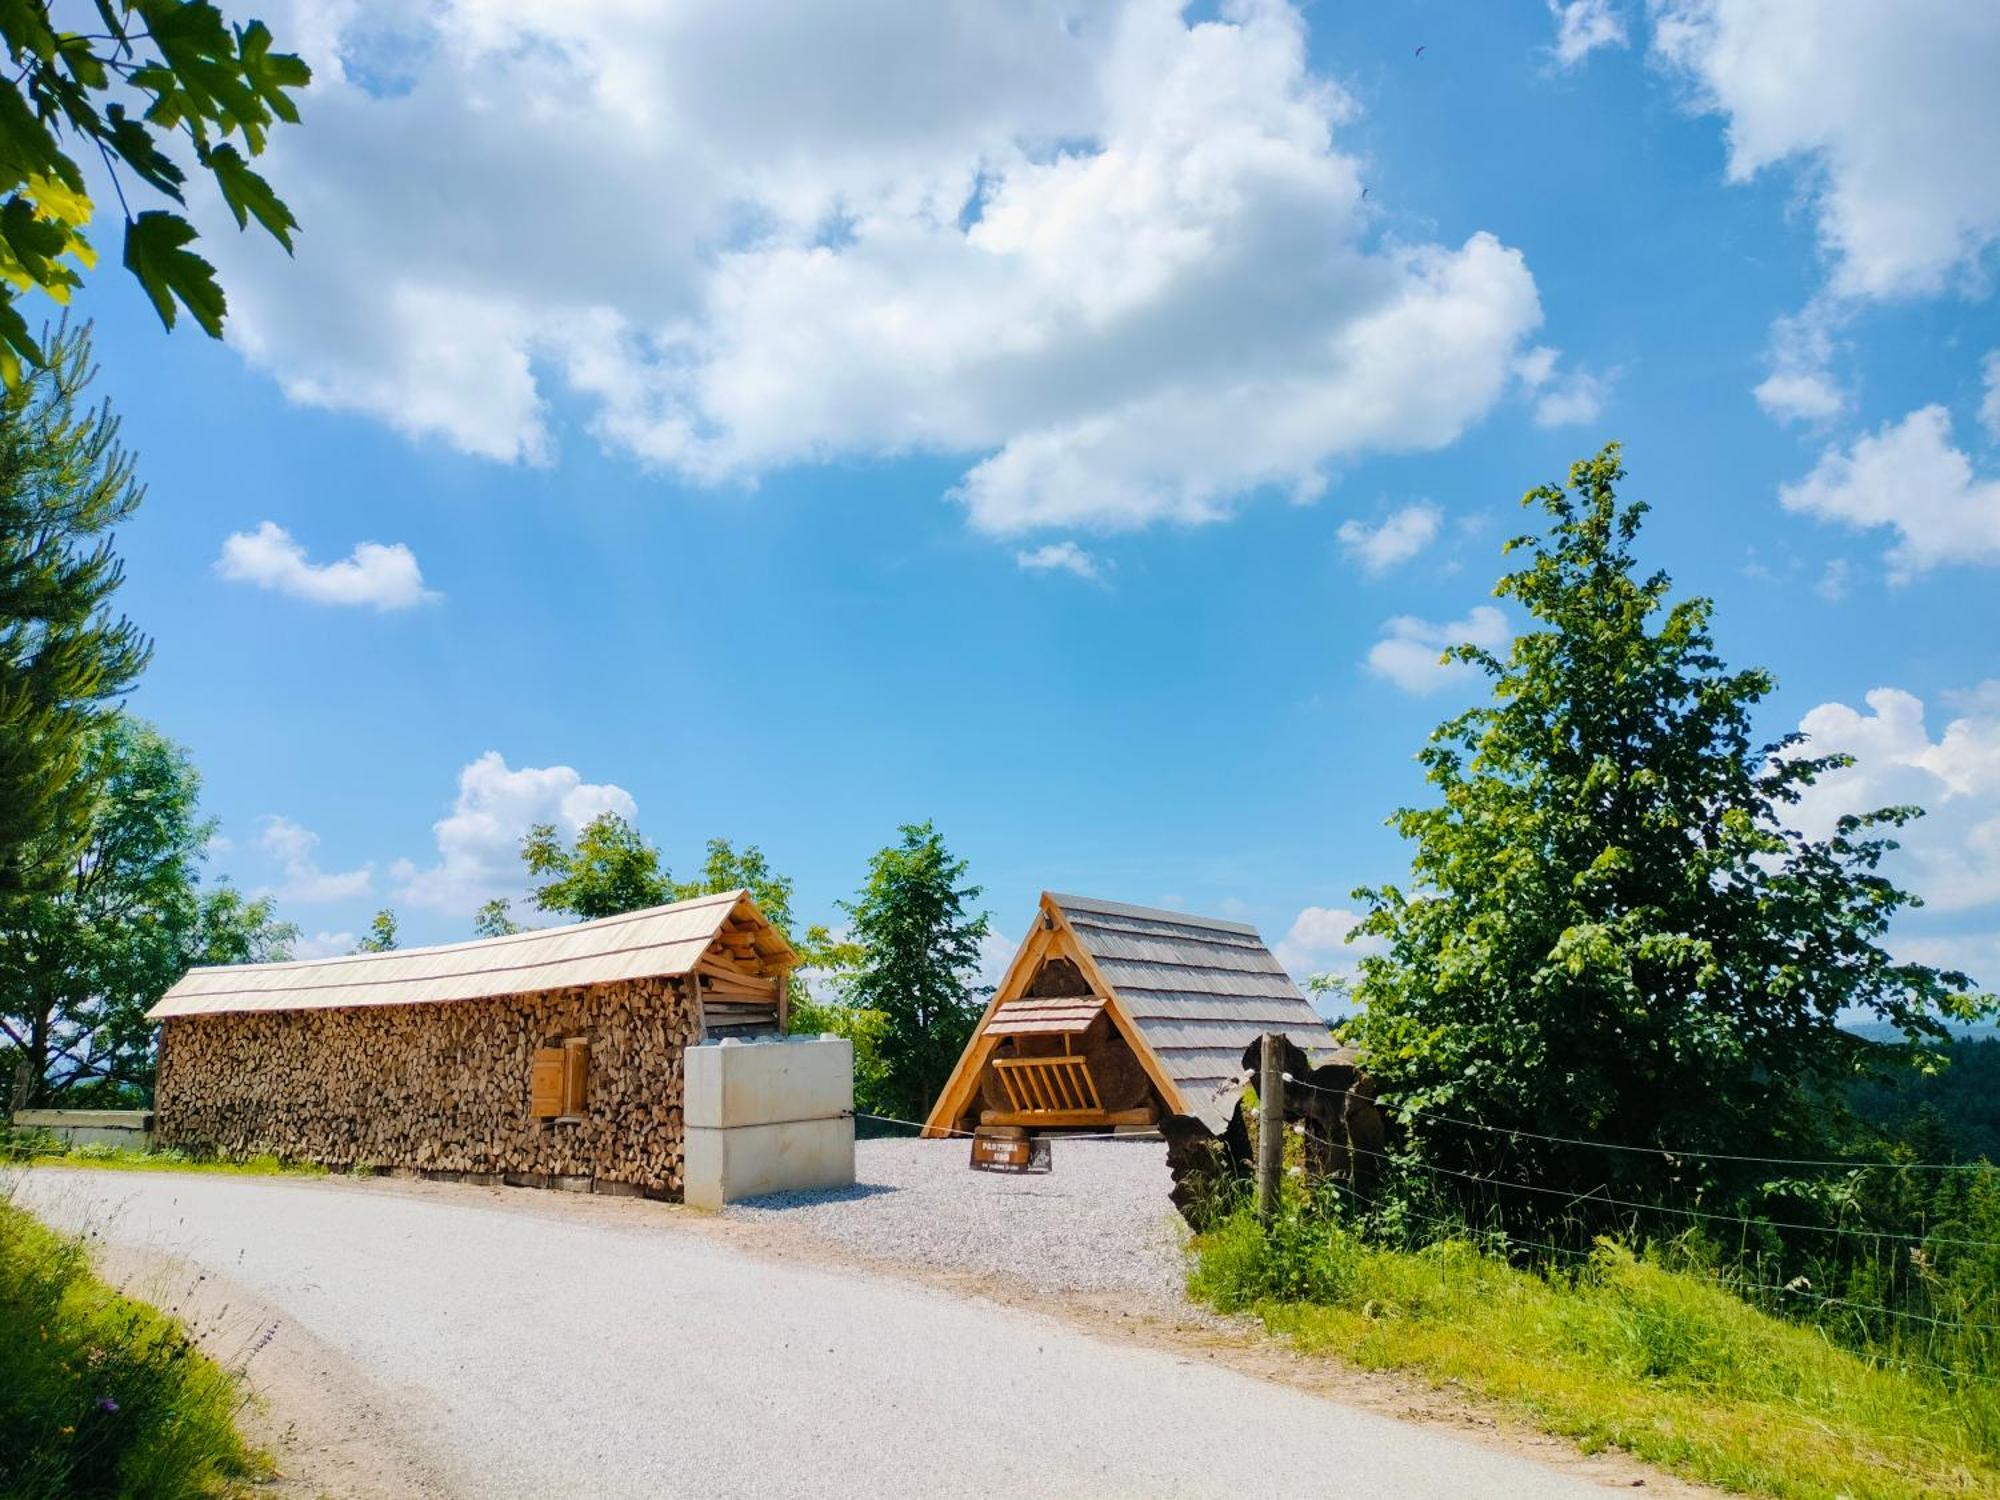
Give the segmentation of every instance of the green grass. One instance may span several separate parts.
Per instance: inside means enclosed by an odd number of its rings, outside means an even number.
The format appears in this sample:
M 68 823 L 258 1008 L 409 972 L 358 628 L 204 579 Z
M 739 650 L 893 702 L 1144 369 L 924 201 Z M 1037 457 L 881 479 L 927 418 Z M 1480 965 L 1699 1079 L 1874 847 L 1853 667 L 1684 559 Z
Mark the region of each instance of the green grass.
M 1609 1244 L 1567 1274 L 1518 1269 L 1461 1240 L 1409 1252 L 1370 1245 L 1336 1222 L 1288 1216 L 1266 1233 L 1240 1213 L 1198 1239 L 1192 1293 L 1223 1311 L 1247 1311 L 1303 1348 L 1374 1369 L 1402 1371 L 1463 1388 L 1591 1451 L 1617 1447 L 1682 1474 L 1734 1490 L 1795 1500 L 1909 1500 L 2000 1495 L 2000 1384 L 1886 1369 L 1832 1343 L 1821 1332 L 1765 1314 L 1704 1277 L 1662 1268 Z
M 173 1149 L 142 1151 L 100 1144 L 65 1146 L 58 1137 L 42 1131 L 0 1131 L 0 1161 L 20 1165 L 47 1165 L 130 1171 L 198 1172 L 258 1176 L 288 1175 L 325 1176 L 328 1170 L 313 1163 L 290 1161 L 268 1154 L 239 1159 L 197 1156 Z
M 122 1296 L 92 1275 L 82 1243 L 55 1233 L 15 1205 L 0 1199 L 0 1436 L 0 1500 L 91 1500 L 237 1496 L 270 1470 L 267 1461 L 246 1446 L 233 1421 L 242 1399 L 236 1378 L 202 1354 L 176 1319 Z

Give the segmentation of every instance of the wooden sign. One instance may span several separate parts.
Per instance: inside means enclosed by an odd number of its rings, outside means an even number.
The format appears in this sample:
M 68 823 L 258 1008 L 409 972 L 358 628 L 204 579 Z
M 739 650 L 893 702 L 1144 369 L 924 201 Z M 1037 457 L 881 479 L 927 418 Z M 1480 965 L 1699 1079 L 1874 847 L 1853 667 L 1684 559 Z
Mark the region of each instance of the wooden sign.
M 1052 1170 L 1051 1142 L 1047 1139 L 1006 1138 L 986 1135 L 975 1135 L 971 1146 L 970 1167 L 975 1170 L 1021 1173 L 1046 1173 Z

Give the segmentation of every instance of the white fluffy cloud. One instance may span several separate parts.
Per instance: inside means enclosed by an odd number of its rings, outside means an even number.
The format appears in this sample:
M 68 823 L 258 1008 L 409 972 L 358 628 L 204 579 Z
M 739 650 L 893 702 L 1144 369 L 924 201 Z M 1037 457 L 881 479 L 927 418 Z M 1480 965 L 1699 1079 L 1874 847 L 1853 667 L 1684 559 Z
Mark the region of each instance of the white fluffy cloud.
M 1600 48 L 1626 45 L 1628 40 L 1625 19 L 1611 0 L 1548 0 L 1548 7 L 1557 27 L 1557 34 L 1552 49 L 1556 63 L 1563 68 L 1572 68 Z
M 1547 428 L 1588 423 L 1597 420 L 1617 372 L 1601 376 L 1581 370 L 1559 370 L 1560 352 L 1547 346 L 1536 346 L 1515 360 L 1515 374 L 1534 400 L 1533 414 L 1536 425 Z
M 308 936 L 303 936 L 292 944 L 292 957 L 298 961 L 346 955 L 353 952 L 357 943 L 356 934 L 351 931 L 322 931 Z
M 296 264 L 233 232 L 218 235 L 236 346 L 301 401 L 354 411 L 501 461 L 537 461 L 552 451 L 551 396 L 580 397 L 600 441 L 698 482 L 749 481 L 774 466 L 924 450 L 969 460 L 953 495 L 989 533 L 1216 519 L 1263 485 L 1312 496 L 1350 456 L 1448 445 L 1503 394 L 1516 348 L 1541 319 L 1536 285 L 1520 254 L 1482 232 L 1460 242 L 1372 245 L 1355 161 L 1335 139 L 1356 105 L 1307 63 L 1303 18 L 1282 0 L 1224 0 L 1218 18 L 1192 21 L 1174 0 L 1030 0 L 992 7 L 919 0 L 697 0 L 671 7 L 452 0 L 419 9 L 365 0 L 336 7 L 297 6 L 279 33 L 303 46 L 316 68 L 311 128 L 277 134 L 269 168 L 304 222 Z
M 1893 805 L 1916 804 L 1930 814 L 1903 830 L 1895 872 L 1937 912 L 1956 912 L 2000 904 L 2000 704 L 1971 697 L 1965 714 L 1950 721 L 1936 740 L 1930 737 L 1922 700 L 1899 689 L 1878 688 L 1865 695 L 1866 713 L 1840 703 L 1824 703 L 1804 716 L 1800 727 L 1809 737 L 1808 753 L 1844 752 L 1855 756 L 1856 765 L 1828 776 L 1810 791 L 1795 813 L 1800 827 L 1817 837 L 1830 833 L 1839 817 Z M 2000 975 L 1988 974 L 1985 982 L 2000 983 Z
M 1611 386 L 1608 378 L 1579 371 L 1571 373 L 1539 395 L 1534 406 L 1535 425 L 1545 428 L 1586 424 L 1597 421 Z
M 287 904 L 316 904 L 366 896 L 372 888 L 373 868 L 369 863 L 347 872 L 330 872 L 319 869 L 316 856 L 320 836 L 289 819 L 279 816 L 266 817 L 258 837 L 259 848 L 282 868 L 284 878 L 269 893 Z
M 1901 582 L 1944 563 L 2000 563 L 2000 481 L 1975 475 L 1969 457 L 1951 444 L 1951 418 L 1942 406 L 1929 406 L 1856 441 L 1846 453 L 1830 447 L 1803 481 L 1780 488 L 1784 508 L 1860 528 L 1893 527 L 1898 539 L 1886 555 L 1892 581 Z
M 1824 424 L 1845 411 L 1850 399 L 1834 375 L 1835 333 L 1846 313 L 1837 301 L 1821 297 L 1796 314 L 1779 317 L 1772 325 L 1769 351 L 1770 375 L 1753 390 L 1754 397 L 1767 413 L 1780 421 Z
M 1301 910 L 1273 952 L 1280 962 L 1293 976 L 1303 979 L 1319 973 L 1352 971 L 1359 959 L 1385 950 L 1381 939 L 1367 936 L 1350 943 L 1348 938 L 1363 917 L 1352 909 L 1309 906 Z
M 1694 83 L 1701 107 L 1727 117 L 1728 176 L 1739 183 L 1782 163 L 1801 166 L 1836 294 L 1866 296 L 1934 293 L 1977 273 L 1981 256 L 2000 239 L 2000 122 L 1993 104 L 1993 80 L 2000 75 L 2000 9 L 1987 0 L 1926 0 L 1922 4 L 1827 3 L 1823 0 L 1654 0 L 1656 51 Z
M 1994 442 L 2000 442 L 2000 348 L 1987 353 L 1982 365 L 1983 398 L 1979 411 L 1980 422 Z
M 627 791 L 613 784 L 588 784 L 569 766 L 509 768 L 498 751 L 489 751 L 461 770 L 453 810 L 434 824 L 438 862 L 422 869 L 409 860 L 399 861 L 391 873 L 399 884 L 398 899 L 411 906 L 453 915 L 468 915 L 493 896 L 517 897 L 524 889 L 519 843 L 532 824 L 551 823 L 569 837 L 598 814 L 611 811 L 631 820 L 637 816 L 637 803 Z
M 1027 571 L 1065 571 L 1087 580 L 1096 580 L 1100 577 L 1099 565 L 1092 555 L 1072 541 L 1062 541 L 1016 552 L 1016 564 Z
M 1460 620 L 1436 623 L 1412 616 L 1398 616 L 1384 623 L 1384 636 L 1369 649 L 1366 661 L 1369 671 L 1410 694 L 1427 695 L 1469 679 L 1475 670 L 1465 663 L 1440 661 L 1443 652 L 1459 644 L 1472 644 L 1496 653 L 1505 647 L 1511 638 L 1504 614 L 1496 606 L 1478 605 Z
M 1754 398 L 1771 415 L 1783 421 L 1824 421 L 1838 415 L 1845 408 L 1846 396 L 1824 368 L 1779 368 L 1753 389 Z
M 1371 575 L 1378 575 L 1416 556 L 1435 540 L 1442 526 L 1443 514 L 1439 506 L 1427 501 L 1418 501 L 1399 508 L 1373 527 L 1355 518 L 1343 522 L 1336 533 L 1344 553 Z
M 416 556 L 403 544 L 358 543 L 346 559 L 323 564 L 310 563 L 303 547 L 274 522 L 265 521 L 252 531 L 227 536 L 214 568 L 224 579 L 246 582 L 314 603 L 351 606 L 371 606 L 382 612 L 437 600 L 441 596 L 425 588 Z

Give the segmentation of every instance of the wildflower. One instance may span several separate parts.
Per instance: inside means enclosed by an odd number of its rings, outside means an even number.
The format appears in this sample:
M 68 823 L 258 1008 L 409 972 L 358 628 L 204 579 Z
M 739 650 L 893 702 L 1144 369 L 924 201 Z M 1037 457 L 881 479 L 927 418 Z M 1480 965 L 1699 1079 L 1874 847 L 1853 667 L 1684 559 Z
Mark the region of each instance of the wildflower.
M 99 1397 L 96 1404 L 98 1409 L 103 1412 L 114 1414 L 119 1411 L 119 1403 L 109 1395 Z

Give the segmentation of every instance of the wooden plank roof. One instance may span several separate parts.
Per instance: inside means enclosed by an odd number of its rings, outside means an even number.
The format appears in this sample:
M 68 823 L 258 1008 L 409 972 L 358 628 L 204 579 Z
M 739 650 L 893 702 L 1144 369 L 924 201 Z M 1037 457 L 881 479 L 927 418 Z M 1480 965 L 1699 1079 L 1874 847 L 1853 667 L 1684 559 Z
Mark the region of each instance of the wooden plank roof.
M 1009 1001 L 1000 1005 L 983 1028 L 991 1035 L 1049 1034 L 1080 1034 L 1087 1031 L 1103 1011 L 1105 1002 L 1100 998 L 1083 997 L 1079 998 L 1026 998 Z
M 1243 1051 L 1264 1032 L 1281 1032 L 1311 1055 L 1332 1050 L 1328 1027 L 1264 944 L 1254 927 L 1239 923 L 1052 892 L 1048 896 L 1180 1092 L 1185 1107 L 1218 1129 L 1233 1104 Z
M 249 1011 L 277 1011 L 467 1001 L 553 989 L 690 974 L 730 921 L 752 930 L 758 956 L 789 967 L 796 959 L 782 935 L 763 917 L 746 891 L 735 890 L 582 923 L 460 943 L 315 960 L 192 968 L 148 1011 L 149 1019 Z

